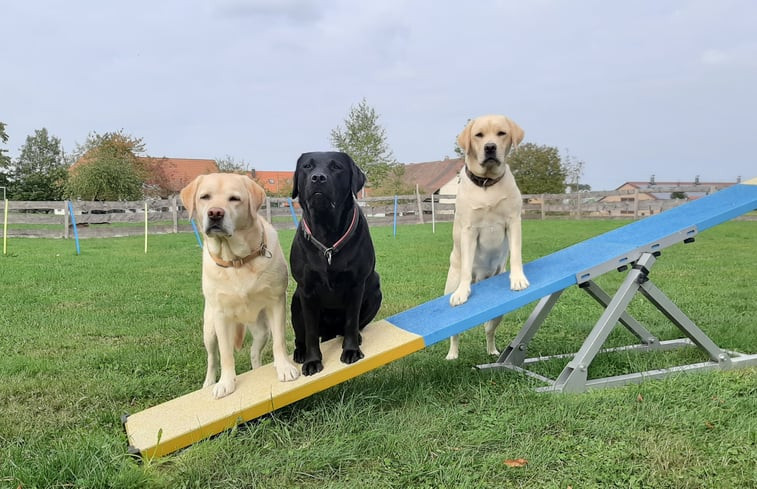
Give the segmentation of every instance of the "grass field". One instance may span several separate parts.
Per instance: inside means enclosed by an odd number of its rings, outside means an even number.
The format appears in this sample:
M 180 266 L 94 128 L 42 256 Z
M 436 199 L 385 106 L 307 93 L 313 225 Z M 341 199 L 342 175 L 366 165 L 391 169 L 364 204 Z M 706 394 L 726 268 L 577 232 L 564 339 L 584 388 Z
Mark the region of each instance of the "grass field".
M 11 239 L 7 256 L 0 256 L 0 487 L 7 488 L 295 488 L 510 488 L 620 487 L 625 488 L 707 488 L 754 487 L 757 482 L 757 369 L 703 373 L 577 395 L 534 394 L 534 381 L 511 372 L 475 372 L 470 366 L 488 361 L 481 327 L 463 334 L 459 361 L 445 362 L 446 341 L 167 457 L 143 462 L 128 456 L 120 418 L 201 387 L 205 358 L 201 337 L 200 251 L 192 234 L 153 236 L 146 256 L 142 237 L 83 240 L 81 256 L 75 256 L 73 240 Z M 692 245 L 677 245 L 663 252 L 650 277 L 721 347 L 757 353 L 757 266 L 757 222 L 730 222 L 703 233 Z M 386 317 L 442 294 L 451 242 L 451 224 L 441 224 L 432 236 L 430 226 L 403 226 L 395 239 L 390 226 L 372 229 L 385 299 L 378 317 Z M 601 311 L 587 295 L 575 288 L 567 290 L 531 346 L 534 355 L 576 351 Z M 528 221 L 524 223 L 524 259 L 528 261 L 623 224 L 617 221 Z M 598 357 L 589 373 L 596 376 L 667 365 L 671 354 L 622 355 Z M 665 340 L 678 334 L 643 298 L 633 301 L 630 312 Z M 533 306 L 508 314 L 497 334 L 499 348 L 508 345 Z M 608 291 L 617 286 L 624 275 L 610 272 L 598 281 Z M 697 352 L 672 353 L 673 361 L 705 359 Z M 627 344 L 632 337 L 620 330 L 610 337 L 611 344 Z M 249 368 L 249 356 L 243 351 L 238 354 L 238 371 Z M 564 363 L 546 363 L 544 373 L 557 375 Z M 280 232 L 283 248 L 288 251 L 293 231 Z M 505 462 L 524 459 L 521 468 Z

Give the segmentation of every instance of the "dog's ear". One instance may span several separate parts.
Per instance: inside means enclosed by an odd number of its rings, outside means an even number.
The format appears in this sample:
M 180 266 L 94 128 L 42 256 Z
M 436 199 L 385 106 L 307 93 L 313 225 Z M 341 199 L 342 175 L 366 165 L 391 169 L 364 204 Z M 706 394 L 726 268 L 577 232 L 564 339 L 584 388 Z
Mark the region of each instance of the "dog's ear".
M 193 216 L 195 203 L 196 192 L 203 175 L 199 175 L 180 191 L 180 195 L 183 205 L 187 209 L 190 220 Z
M 508 121 L 510 128 L 509 133 L 511 136 L 511 151 L 516 150 L 522 141 L 524 137 L 524 132 L 522 128 L 512 120 L 508 119 Z
M 249 204 L 251 215 L 255 216 L 267 198 L 264 190 L 257 182 L 246 176 L 244 176 L 244 182 L 249 194 Z
M 461 133 L 457 136 L 457 143 L 463 150 L 464 154 L 468 154 L 470 147 L 470 143 L 471 129 L 473 124 L 473 120 L 469 120 Z
M 304 153 L 300 155 L 297 161 L 293 179 L 292 199 L 296 199 L 299 193 L 298 183 L 300 168 L 305 155 Z
M 366 180 L 366 176 L 364 172 L 359 168 L 349 155 L 345 154 L 345 157 L 347 160 L 351 170 L 351 175 L 350 179 L 351 185 L 351 190 L 353 195 L 357 196 L 358 192 L 364 187 Z

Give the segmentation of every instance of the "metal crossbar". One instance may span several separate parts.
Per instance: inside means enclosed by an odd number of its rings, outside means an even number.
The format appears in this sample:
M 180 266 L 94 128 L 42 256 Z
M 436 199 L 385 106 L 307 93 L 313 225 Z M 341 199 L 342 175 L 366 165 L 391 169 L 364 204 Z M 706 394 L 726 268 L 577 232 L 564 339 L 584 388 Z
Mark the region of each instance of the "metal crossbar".
M 644 380 L 662 378 L 674 373 L 728 368 L 757 365 L 757 355 L 748 355 L 720 348 L 659 289 L 649 280 L 649 273 L 659 253 L 644 252 L 633 266 L 612 298 L 592 280 L 588 279 L 578 286 L 604 307 L 604 311 L 576 353 L 527 358 L 528 345 L 551 311 L 565 288 L 542 298 L 510 345 L 504 350 L 496 362 L 476 366 L 480 369 L 494 369 L 503 368 L 522 373 L 549 385 L 535 389 L 541 392 L 582 392 L 590 388 L 600 388 L 640 382 Z M 594 379 L 588 379 L 587 374 L 589 366 L 598 354 L 622 351 L 661 351 L 696 346 L 708 355 L 710 361 Z M 680 339 L 661 341 L 628 313 L 628 305 L 638 292 L 646 298 L 687 337 Z M 526 367 L 539 362 L 570 357 L 570 360 L 556 379 L 551 379 L 530 370 Z M 613 348 L 602 348 L 617 323 L 621 324 L 639 340 L 639 344 Z

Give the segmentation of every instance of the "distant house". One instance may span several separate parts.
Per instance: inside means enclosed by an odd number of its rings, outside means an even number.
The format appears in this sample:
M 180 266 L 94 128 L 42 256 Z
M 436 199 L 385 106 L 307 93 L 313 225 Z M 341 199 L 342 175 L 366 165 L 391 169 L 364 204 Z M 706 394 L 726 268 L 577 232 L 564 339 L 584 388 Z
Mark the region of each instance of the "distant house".
M 634 181 L 625 183 L 614 190 L 635 192 L 623 195 L 613 195 L 604 197 L 599 200 L 600 203 L 616 203 L 627 204 L 628 207 L 624 209 L 620 207 L 614 212 L 618 215 L 637 215 L 641 217 L 659 212 L 674 204 L 670 200 L 675 199 L 695 200 L 713 192 L 732 186 L 734 182 L 686 182 L 682 181 L 670 182 L 661 182 L 657 181 L 647 182 Z M 677 195 L 668 190 L 672 187 L 697 187 L 696 191 L 685 191 Z M 647 202 L 642 208 L 634 209 L 634 201 L 637 196 L 639 202 Z M 664 187 L 667 191 L 661 191 Z
M 294 176 L 294 172 L 290 171 L 266 171 L 256 170 L 254 174 L 255 179 L 265 190 L 269 196 L 281 196 L 283 197 L 290 196 L 293 188 Z
M 684 182 L 680 181 L 674 182 L 626 182 L 616 189 L 620 191 L 634 191 L 638 190 L 638 195 L 639 201 L 646 200 L 664 200 L 675 198 L 670 192 L 661 192 L 660 188 L 681 187 L 700 187 L 701 191 L 690 192 L 685 192 L 685 198 L 688 200 L 694 200 L 714 191 L 720 190 L 734 185 L 734 182 Z M 603 202 L 611 202 L 634 201 L 633 195 L 627 195 L 625 196 L 607 196 L 600 200 Z
M 215 160 L 208 159 L 139 157 L 137 158 L 145 163 L 151 174 L 146 183 L 149 193 L 155 193 L 163 197 L 177 193 L 199 175 L 212 173 L 220 171 Z
M 458 175 L 464 164 L 464 160 L 460 158 L 436 161 L 406 164 L 404 174 L 402 179 L 405 184 L 414 187 L 418 185 L 421 194 L 456 195 L 459 181 Z M 454 199 L 443 199 L 449 203 L 454 203 Z

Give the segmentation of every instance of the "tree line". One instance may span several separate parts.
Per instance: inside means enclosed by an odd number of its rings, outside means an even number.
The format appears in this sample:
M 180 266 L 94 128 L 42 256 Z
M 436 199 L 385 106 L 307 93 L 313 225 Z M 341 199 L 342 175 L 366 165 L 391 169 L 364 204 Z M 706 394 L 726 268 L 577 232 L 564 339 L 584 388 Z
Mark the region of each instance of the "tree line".
M 3 146 L 8 140 L 5 123 L 0 122 L 0 187 L 5 187 L 7 198 L 14 200 L 51 200 L 76 199 L 105 201 L 124 200 L 138 200 L 153 196 L 165 196 L 164 158 L 147 157 L 143 139 L 127 134 L 122 130 L 102 134 L 92 133 L 68 155 L 63 151 L 60 139 L 50 134 L 46 128 L 39 129 L 26 138 L 15 161 Z M 377 111 L 363 99 L 356 105 L 349 108 L 343 127 L 339 125 L 330 132 L 330 142 L 335 149 L 349 154 L 366 175 L 373 195 L 391 195 L 414 193 L 414 187 L 403 179 L 405 166 L 396 160 L 388 144 L 386 130 L 381 126 Z M 523 194 L 563 193 L 569 188 L 574 191 L 589 189 L 579 183 L 584 163 L 567 153 L 563 158 L 555 147 L 525 142 L 507 160 Z M 227 156 L 215 160 L 220 172 L 249 172 L 254 176 L 255 170 L 246 161 Z M 462 150 L 453 142 L 453 150 L 462 158 Z M 281 192 L 283 197 L 288 191 L 284 188 Z

